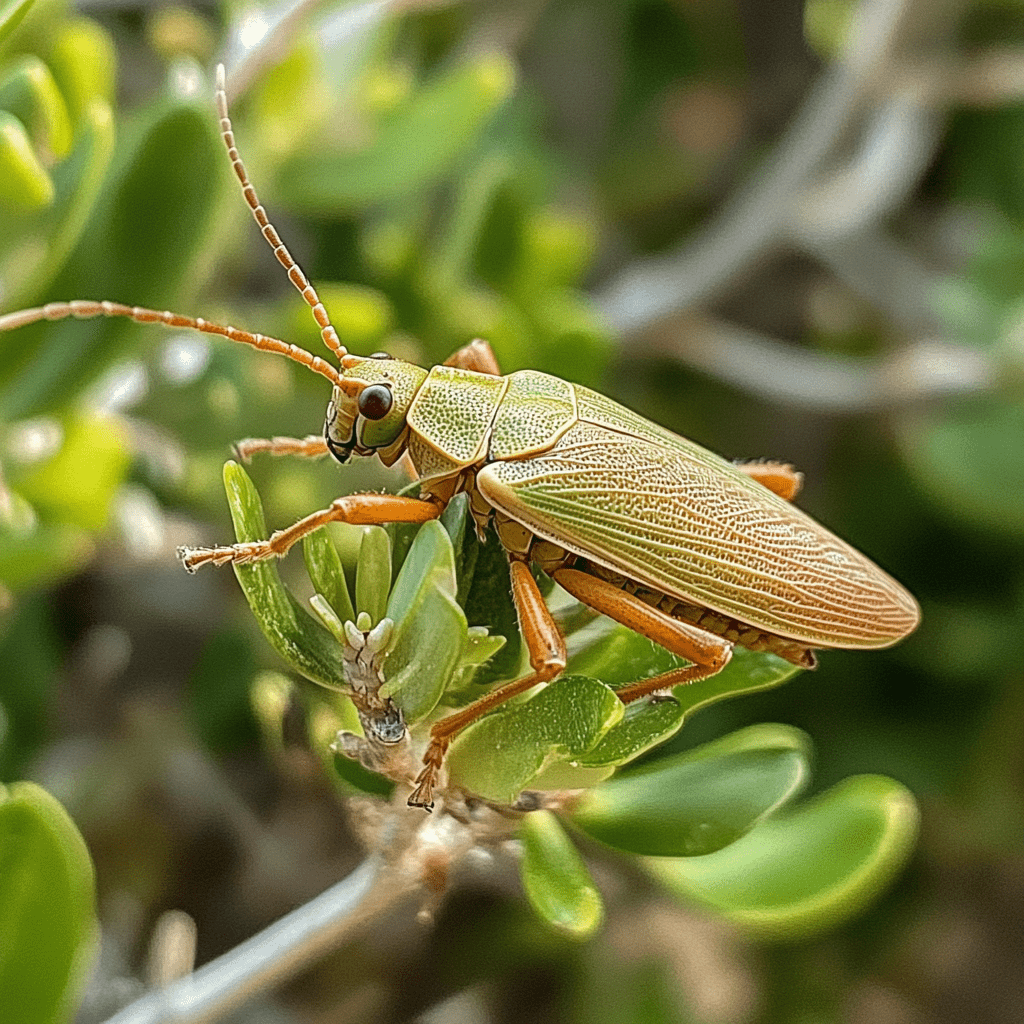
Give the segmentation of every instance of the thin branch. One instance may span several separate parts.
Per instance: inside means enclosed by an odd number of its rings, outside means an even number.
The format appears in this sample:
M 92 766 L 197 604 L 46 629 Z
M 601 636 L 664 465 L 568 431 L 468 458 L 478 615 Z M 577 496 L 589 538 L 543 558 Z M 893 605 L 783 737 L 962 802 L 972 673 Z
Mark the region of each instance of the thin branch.
M 800 245 L 809 247 L 843 239 L 878 224 L 910 196 L 930 164 L 942 137 L 943 122 L 938 116 L 924 108 L 913 95 L 906 93 L 893 97 L 873 112 L 861 134 L 856 152 L 840 170 L 818 182 L 810 182 L 789 208 L 790 217 L 789 236 Z
M 1024 49 L 1012 46 L 995 46 L 990 49 L 964 56 L 956 64 L 947 58 L 918 62 L 898 70 L 891 82 L 878 82 L 879 89 L 889 95 L 893 91 L 913 90 L 921 96 L 922 101 L 935 107 L 968 106 L 986 107 L 1001 105 L 1021 99 L 1024 94 Z
M 258 993 L 283 982 L 345 941 L 359 925 L 383 914 L 414 890 L 412 878 L 384 868 L 379 858 L 371 857 L 341 882 L 225 954 L 164 988 L 151 991 L 107 1020 L 107 1024 L 209 1024 Z
M 843 137 L 894 45 L 894 40 L 911 0 L 863 0 L 856 14 L 844 54 L 813 91 L 773 155 L 753 180 L 728 203 L 714 222 L 694 240 L 672 254 L 638 261 L 594 297 L 609 324 L 617 333 L 628 335 L 675 311 L 692 306 L 714 294 L 738 272 L 784 237 L 791 221 L 794 197 L 801 194 L 814 174 Z
M 840 239 L 806 239 L 805 244 L 817 260 L 829 268 L 838 279 L 887 317 L 900 330 L 912 337 L 938 334 L 942 328 L 941 320 L 936 311 L 934 299 L 941 285 L 941 275 L 929 267 L 910 250 L 880 230 L 868 229 Z
M 652 351 L 676 358 L 740 389 L 764 399 L 811 411 L 835 414 L 858 414 L 947 396 L 967 394 L 992 389 L 998 376 L 996 364 L 987 352 L 935 339 L 921 340 L 881 360 L 834 356 L 783 344 L 757 332 L 722 323 L 706 317 L 691 314 L 664 321 L 646 335 Z

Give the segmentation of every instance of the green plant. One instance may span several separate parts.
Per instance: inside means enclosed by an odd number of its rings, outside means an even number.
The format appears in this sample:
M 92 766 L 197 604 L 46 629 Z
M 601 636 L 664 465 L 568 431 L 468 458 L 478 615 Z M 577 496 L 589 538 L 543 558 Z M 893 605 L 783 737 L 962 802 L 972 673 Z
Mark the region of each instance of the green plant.
M 623 852 L 657 858 L 650 869 L 678 892 L 706 903 L 724 915 L 770 933 L 803 934 L 826 928 L 863 906 L 903 864 L 914 842 L 917 817 L 913 798 L 902 785 L 882 777 L 851 778 L 809 805 L 786 809 L 810 780 L 810 743 L 797 729 L 769 725 L 747 728 L 703 746 L 615 775 L 616 771 L 674 736 L 696 710 L 725 698 L 778 686 L 799 670 L 775 656 L 737 650 L 729 666 L 716 676 L 674 689 L 673 700 L 645 700 L 626 707 L 615 696 L 613 685 L 654 674 L 684 662 L 626 629 L 596 619 L 569 633 L 570 662 L 558 680 L 467 727 L 450 748 L 445 812 L 470 820 L 465 805 L 488 804 L 514 812 L 502 837 L 524 827 L 523 879 L 531 903 L 550 923 L 575 935 L 589 935 L 601 920 L 599 896 L 558 821 Z M 319 739 L 360 720 L 362 737 L 342 737 L 339 748 L 398 783 L 400 806 L 434 712 L 470 702 L 479 692 L 478 674 L 492 682 L 488 663 L 514 635 L 508 628 L 515 618 L 507 582 L 499 584 L 504 557 L 494 537 L 488 545 L 477 539 L 464 496 L 453 501 L 440 521 L 417 527 L 368 528 L 347 567 L 324 529 L 305 545 L 316 619 L 305 611 L 285 587 L 273 561 L 235 566 L 236 575 L 264 635 L 293 669 L 331 692 L 308 697 Z M 239 542 L 268 536 L 258 496 L 242 467 L 228 462 L 223 476 Z M 354 674 L 351 664 L 377 626 L 371 673 Z M 381 743 L 378 724 L 385 716 L 393 733 L 392 708 L 397 708 L 409 733 Z M 509 637 L 491 636 L 486 624 L 501 622 Z M 520 669 L 518 652 L 501 673 L 514 676 Z M 581 607 L 564 607 L 562 616 L 579 622 Z M 345 569 L 357 581 L 352 601 Z M 841 841 L 848 828 L 857 843 Z
M 59 803 L 34 783 L 22 782 L 0 787 L 0 936 L 0 1004 L 6 1018 L 25 1024 L 52 1024 L 67 1019 L 77 1006 L 77 998 L 96 950 L 98 934 L 92 861 L 80 833 Z
M 392 811 L 406 784 L 399 764 L 368 752 L 357 708 L 342 693 L 285 675 L 223 578 L 177 579 L 172 546 L 225 538 L 220 469 L 231 442 L 250 435 L 319 430 L 326 397 L 316 383 L 227 345 L 208 349 L 126 324 L 52 324 L 0 337 L 0 779 L 36 778 L 66 800 L 95 855 L 110 939 L 139 960 L 153 921 L 168 906 L 188 908 L 202 936 L 259 934 L 183 983 L 145 997 L 150 1009 L 208 982 L 222 1007 L 239 998 L 228 978 L 267 987 L 411 894 L 436 927 L 418 931 L 409 963 L 362 955 L 375 941 L 365 936 L 288 989 L 296 1014 L 371 990 L 381 1001 L 367 1021 L 414 1015 L 451 996 L 489 1001 L 499 1017 L 643 1022 L 714 1017 L 701 996 L 733 999 L 720 1016 L 774 1024 L 868 1012 L 881 991 L 905 1017 L 939 1016 L 953 1005 L 995 1020 L 1013 993 L 1021 826 L 1022 479 L 1020 394 L 1021 118 L 1012 53 L 1024 38 L 1019 12 L 984 2 L 935 14 L 923 3 L 805 4 L 803 31 L 820 55 L 809 64 L 799 22 L 766 5 L 629 0 L 607 4 L 381 6 L 355 42 L 319 31 L 340 9 L 327 3 L 254 46 L 232 77 L 238 138 L 265 201 L 356 352 L 385 348 L 429 365 L 477 334 L 492 339 L 506 369 L 532 366 L 592 385 L 672 428 L 739 457 L 781 453 L 809 472 L 806 505 L 908 582 L 925 607 L 922 630 L 901 647 L 863 659 L 830 652 L 820 670 L 756 692 L 691 708 L 683 691 L 684 728 L 627 764 L 640 745 L 679 726 L 671 703 L 615 715 L 607 687 L 664 664 L 662 653 L 559 602 L 574 654 L 571 685 L 506 709 L 458 754 L 459 778 L 492 798 L 464 803 L 483 824 Z M 238 39 L 242 7 L 126 18 L 94 7 L 101 29 L 51 0 L 0 3 L 1 148 L 0 279 L 2 308 L 84 295 L 179 308 L 316 346 L 308 316 L 259 248 L 224 163 L 208 103 L 214 39 Z M 464 560 L 467 546 L 433 528 L 417 552 L 433 583 L 407 591 L 402 632 L 460 652 L 455 666 L 418 678 L 392 636 L 387 670 L 421 740 L 423 705 L 457 703 L 515 672 L 520 653 L 504 582 Z M 322 596 L 315 618 L 275 593 L 297 659 L 342 687 L 394 595 L 413 535 L 354 532 L 313 537 L 304 576 L 294 556 L 280 569 L 298 594 Z M 272 523 L 287 523 L 345 491 L 402 486 L 374 470 L 276 462 L 252 467 Z M 148 374 L 149 393 L 99 419 L 89 387 L 129 363 Z M 911 871 L 860 915 L 899 862 L 915 817 L 900 786 L 862 770 L 899 778 L 919 795 L 926 821 Z M 147 499 L 164 548 L 135 549 L 124 524 L 124 495 Z M 362 867 L 318 900 L 349 850 L 344 802 L 371 850 Z M 714 820 L 721 850 L 674 857 L 691 838 L 660 820 L 674 814 L 694 827 Z M 937 973 L 935 951 L 965 933 L 986 955 Z M 745 764 L 770 765 L 776 788 L 736 785 L 734 805 L 722 796 Z M 448 867 L 497 863 L 481 894 L 460 874 L 440 903 Z M 507 879 L 512 851 L 547 929 Z M 308 936 L 328 920 L 330 938 L 288 949 L 284 925 Z M 530 812 L 503 810 L 520 786 L 542 794 Z M 97 678 L 93 653 L 104 636 L 121 652 Z M 163 372 L 175 346 L 196 357 L 189 375 Z M 809 734 L 816 752 L 810 796 L 797 793 L 809 759 Z M 511 761 L 491 756 L 502 734 L 515 733 Z M 201 780 L 181 794 L 171 760 Z M 124 992 L 103 964 L 97 990 Z M 90 770 L 60 773 L 70 750 Z M 258 930 L 297 903 L 279 932 Z M 552 727 L 579 708 L 580 730 Z

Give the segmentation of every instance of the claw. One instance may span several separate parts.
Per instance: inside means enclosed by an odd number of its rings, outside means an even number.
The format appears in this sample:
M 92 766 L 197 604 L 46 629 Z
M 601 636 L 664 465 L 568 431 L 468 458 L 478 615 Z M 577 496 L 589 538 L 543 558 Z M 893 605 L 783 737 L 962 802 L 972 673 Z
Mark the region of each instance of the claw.
M 407 805 L 411 807 L 420 807 L 429 813 L 432 811 L 434 804 L 432 796 L 432 792 L 436 774 L 436 770 L 432 765 L 427 765 L 416 779 L 416 787 L 408 799 Z
M 435 739 L 428 746 L 423 758 L 424 766 L 415 781 L 416 787 L 407 802 L 409 806 L 422 807 L 429 812 L 433 807 L 433 789 L 437 782 L 438 774 L 442 765 L 448 744 L 447 742 L 440 742 Z
M 176 550 L 177 557 L 181 562 L 186 571 L 191 574 L 195 574 L 202 563 L 202 560 L 196 560 L 201 553 L 203 549 L 196 549 L 183 546 L 179 546 Z

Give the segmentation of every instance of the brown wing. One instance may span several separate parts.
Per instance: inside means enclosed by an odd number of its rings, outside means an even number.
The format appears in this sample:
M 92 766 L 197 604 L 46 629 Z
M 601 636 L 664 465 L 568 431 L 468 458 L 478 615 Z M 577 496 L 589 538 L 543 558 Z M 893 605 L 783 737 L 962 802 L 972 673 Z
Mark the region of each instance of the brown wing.
M 670 595 L 704 606 L 769 632 L 820 647 L 874 648 L 893 644 L 916 627 L 920 612 L 912 596 L 880 568 L 805 514 L 702 447 L 649 425 L 640 437 L 623 423 L 578 422 L 545 454 L 489 464 L 478 473 L 477 486 L 489 502 L 542 537 Z M 602 397 L 603 401 L 632 419 L 634 415 Z

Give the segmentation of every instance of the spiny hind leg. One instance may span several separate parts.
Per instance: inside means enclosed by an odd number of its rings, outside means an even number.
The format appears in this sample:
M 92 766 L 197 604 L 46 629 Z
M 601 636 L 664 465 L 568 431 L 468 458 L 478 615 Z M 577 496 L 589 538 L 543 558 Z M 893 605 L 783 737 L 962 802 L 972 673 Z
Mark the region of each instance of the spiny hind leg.
M 580 602 L 637 632 L 661 646 L 693 663 L 629 685 L 615 691 L 624 704 L 652 693 L 695 681 L 716 674 L 729 662 L 732 652 L 732 643 L 690 623 L 677 620 L 609 582 L 575 569 L 557 569 L 552 574 L 557 583 Z
M 749 476 L 785 500 L 792 501 L 803 487 L 803 474 L 796 470 L 791 464 L 771 461 L 749 461 L 735 463 L 737 469 Z
M 565 668 L 567 654 L 564 639 L 547 606 L 526 562 L 515 560 L 509 563 L 513 595 L 523 639 L 527 647 L 532 673 L 488 693 L 466 707 L 435 722 L 431 728 L 429 744 L 423 758 L 424 767 L 416 780 L 416 788 L 407 803 L 411 806 L 418 806 L 429 810 L 433 804 L 432 794 L 448 747 L 457 733 L 481 716 L 513 697 L 555 677 Z
M 344 522 L 355 525 L 379 525 L 392 522 L 421 523 L 438 517 L 445 507 L 441 504 L 414 498 L 383 494 L 361 494 L 338 498 L 326 509 L 312 513 L 285 529 L 277 531 L 266 540 L 239 543 L 211 548 L 178 548 L 178 555 L 187 571 L 194 572 L 204 565 L 242 564 L 274 557 L 282 557 L 299 540 L 329 522 Z
M 239 441 L 233 446 L 238 459 L 248 463 L 255 454 L 268 454 L 274 456 L 294 456 L 306 458 L 319 458 L 329 453 L 325 438 L 321 435 L 309 435 L 304 438 L 296 438 L 277 436 L 270 438 L 247 438 Z

